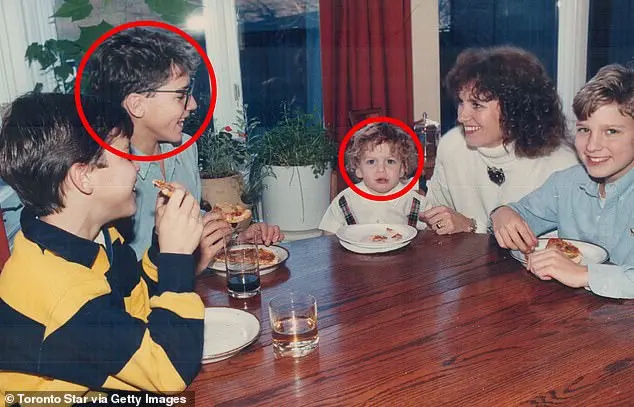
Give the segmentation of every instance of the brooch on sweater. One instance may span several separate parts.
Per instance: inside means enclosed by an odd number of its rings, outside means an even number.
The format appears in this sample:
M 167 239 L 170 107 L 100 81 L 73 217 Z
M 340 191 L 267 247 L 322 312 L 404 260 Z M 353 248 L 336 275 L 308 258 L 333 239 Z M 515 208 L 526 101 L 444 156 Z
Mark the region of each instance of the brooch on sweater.
M 505 175 L 502 168 L 487 166 L 487 172 L 490 180 L 497 185 L 500 186 L 505 182 Z

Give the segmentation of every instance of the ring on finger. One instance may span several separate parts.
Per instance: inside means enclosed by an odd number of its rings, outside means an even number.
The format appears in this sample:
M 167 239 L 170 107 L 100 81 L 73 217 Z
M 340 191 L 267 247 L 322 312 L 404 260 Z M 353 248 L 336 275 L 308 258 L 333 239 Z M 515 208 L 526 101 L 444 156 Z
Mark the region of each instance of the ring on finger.
M 440 221 L 438 221 L 435 225 L 437 229 L 439 229 L 443 227 L 442 222 Z

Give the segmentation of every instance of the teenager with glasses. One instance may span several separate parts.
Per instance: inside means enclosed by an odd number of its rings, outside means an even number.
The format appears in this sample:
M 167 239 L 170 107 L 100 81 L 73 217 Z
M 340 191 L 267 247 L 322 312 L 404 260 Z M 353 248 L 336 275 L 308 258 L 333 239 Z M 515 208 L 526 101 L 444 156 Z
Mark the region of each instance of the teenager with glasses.
M 565 120 L 555 86 L 540 61 L 533 55 L 521 49 L 506 46 L 483 49 L 469 49 L 462 52 L 446 78 L 446 89 L 456 98 L 458 109 L 458 125 L 441 138 L 437 151 L 436 164 L 426 197 L 428 209 L 422 213 L 422 218 L 437 234 L 450 234 L 464 232 L 486 233 L 489 213 L 500 205 L 516 201 L 541 186 L 553 172 L 571 167 L 578 162 L 566 138 Z
M 197 108 L 197 102 L 192 95 L 193 76 L 201 59 L 194 47 L 178 35 L 159 28 L 135 27 L 118 33 L 105 40 L 92 55 L 86 67 L 90 92 L 123 106 L 135 124 L 131 142 L 131 153 L 135 155 L 155 155 L 171 151 L 187 141 L 191 137 L 183 132 L 183 125 L 190 113 Z M 136 183 L 137 211 L 132 220 L 132 230 L 128 240 L 139 259 L 151 244 L 157 190 L 151 182 L 157 179 L 178 184 L 200 201 L 202 192 L 198 164 L 198 155 L 196 143 L 179 154 L 160 161 L 139 162 L 139 170 Z M 199 249 L 197 272 L 204 270 L 212 258 L 222 247 L 222 238 L 233 229 L 217 215 L 209 213 L 204 216 L 205 227 Z M 277 226 L 269 227 L 265 224 L 258 223 L 251 226 L 248 231 L 262 235 L 263 243 L 270 244 L 283 238 Z

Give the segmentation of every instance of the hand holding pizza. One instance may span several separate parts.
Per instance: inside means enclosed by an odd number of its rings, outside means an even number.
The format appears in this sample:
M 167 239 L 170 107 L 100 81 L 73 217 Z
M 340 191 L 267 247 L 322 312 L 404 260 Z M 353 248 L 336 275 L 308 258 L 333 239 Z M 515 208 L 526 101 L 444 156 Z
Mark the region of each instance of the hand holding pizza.
M 161 253 L 190 254 L 195 250 L 199 243 L 203 228 L 202 218 L 199 206 L 194 197 L 182 189 L 176 188 L 167 202 L 159 197 L 157 200 L 155 217 L 156 231 L 158 235 L 159 245 Z
M 526 268 L 542 280 L 546 280 L 555 279 L 570 287 L 576 288 L 588 286 L 588 267 L 576 263 L 567 256 L 558 250 L 554 249 L 546 249 L 535 252 L 527 256 L 527 263 Z
M 503 206 L 492 212 L 491 217 L 493 229 L 497 242 L 501 247 L 513 250 L 519 250 L 524 253 L 529 253 L 533 251 L 537 245 L 538 241 L 535 235 L 528 225 L 520 215 L 508 206 Z
M 231 234 L 233 230 L 230 224 L 224 221 L 222 214 L 210 212 L 207 212 L 203 217 L 203 230 L 198 249 L 199 257 L 196 272 L 198 274 L 204 271 L 216 254 L 223 249 L 223 240 L 224 236 Z

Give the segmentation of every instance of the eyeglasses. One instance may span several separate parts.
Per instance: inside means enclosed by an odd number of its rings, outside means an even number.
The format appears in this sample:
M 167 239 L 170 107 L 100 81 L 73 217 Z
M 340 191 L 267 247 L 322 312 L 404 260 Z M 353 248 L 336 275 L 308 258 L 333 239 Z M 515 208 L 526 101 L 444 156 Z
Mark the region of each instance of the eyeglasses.
M 181 98 L 184 98 L 185 102 L 184 105 L 184 109 L 186 109 L 193 92 L 194 84 L 194 79 L 192 79 L 189 84 L 187 88 L 183 89 L 170 90 L 166 90 L 150 89 L 142 91 L 136 93 L 144 93 L 148 92 L 157 93 L 176 93 L 181 95 Z

